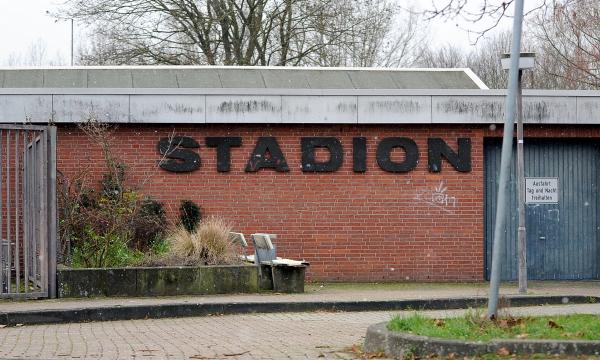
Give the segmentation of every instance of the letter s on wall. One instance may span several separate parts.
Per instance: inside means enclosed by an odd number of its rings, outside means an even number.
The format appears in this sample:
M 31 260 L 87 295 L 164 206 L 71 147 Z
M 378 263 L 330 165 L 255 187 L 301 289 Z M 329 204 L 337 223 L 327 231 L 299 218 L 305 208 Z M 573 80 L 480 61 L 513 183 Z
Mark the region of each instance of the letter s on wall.
M 190 172 L 199 169 L 201 165 L 201 160 L 199 155 L 195 152 L 188 149 L 199 148 L 199 144 L 192 137 L 179 136 L 175 136 L 170 138 L 161 138 L 158 144 L 158 151 L 164 158 L 159 162 L 159 166 L 163 169 L 173 172 Z

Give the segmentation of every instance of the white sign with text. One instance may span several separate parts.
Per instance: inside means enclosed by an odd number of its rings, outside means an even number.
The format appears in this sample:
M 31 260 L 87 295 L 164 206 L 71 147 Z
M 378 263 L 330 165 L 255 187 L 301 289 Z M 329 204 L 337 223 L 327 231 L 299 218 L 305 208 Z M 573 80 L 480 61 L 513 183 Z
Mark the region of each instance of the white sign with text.
M 559 197 L 559 183 L 558 178 L 525 178 L 525 200 L 526 204 L 537 204 L 541 203 L 543 204 L 558 203 Z

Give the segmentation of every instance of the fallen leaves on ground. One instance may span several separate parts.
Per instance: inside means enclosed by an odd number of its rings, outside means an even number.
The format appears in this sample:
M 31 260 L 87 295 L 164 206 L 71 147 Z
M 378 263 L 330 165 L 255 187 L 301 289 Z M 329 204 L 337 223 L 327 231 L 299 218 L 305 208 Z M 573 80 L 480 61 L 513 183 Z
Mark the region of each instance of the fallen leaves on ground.
M 507 348 L 503 347 L 499 349 L 498 348 L 497 355 L 502 356 L 507 356 L 511 354 L 511 353 Z
M 385 356 L 385 352 L 364 352 L 361 347 L 362 346 L 354 344 L 350 349 L 349 347 L 348 352 L 355 354 L 359 359 L 367 359 L 384 358 Z
M 524 320 L 525 319 L 521 318 L 507 317 L 509 318 L 505 318 L 497 320 L 496 321 L 497 326 L 501 328 L 511 328 L 516 326 L 520 326 L 524 325 Z
M 563 327 L 558 324 L 554 321 L 553 320 L 549 320 L 548 322 L 548 326 L 551 328 L 562 329 Z

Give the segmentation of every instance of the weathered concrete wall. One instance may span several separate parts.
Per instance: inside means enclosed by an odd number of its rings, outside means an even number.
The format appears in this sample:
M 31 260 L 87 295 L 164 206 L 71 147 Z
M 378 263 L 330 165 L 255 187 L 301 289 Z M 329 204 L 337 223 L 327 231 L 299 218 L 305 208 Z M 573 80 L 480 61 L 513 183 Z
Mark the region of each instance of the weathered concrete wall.
M 373 89 L 199 89 L 61 89 L 0 89 L 0 123 L 82 123 L 91 116 L 101 121 L 117 123 L 209 124 L 252 123 L 288 124 L 307 123 L 334 124 L 477 124 L 504 123 L 505 90 L 429 90 Z M 594 124 L 600 104 L 600 91 L 553 91 L 531 90 L 524 93 L 524 122 L 531 124 Z
M 153 268 L 125 268 L 103 269 L 62 269 L 57 271 L 58 297 L 125 296 L 158 296 L 181 295 L 196 295 L 234 293 L 254 293 L 259 291 L 258 282 L 258 271 L 256 266 L 208 266 L 204 267 L 175 267 Z

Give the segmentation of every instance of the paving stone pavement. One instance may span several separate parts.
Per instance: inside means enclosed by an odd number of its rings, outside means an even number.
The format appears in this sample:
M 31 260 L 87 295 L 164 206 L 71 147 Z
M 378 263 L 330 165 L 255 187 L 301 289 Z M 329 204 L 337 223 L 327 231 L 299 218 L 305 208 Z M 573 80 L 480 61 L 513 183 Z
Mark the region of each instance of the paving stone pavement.
M 307 313 L 252 314 L 183 318 L 155 319 L 86 323 L 8 327 L 0 329 L 0 359 L 141 359 L 149 358 L 160 359 L 354 359 L 354 354 L 346 350 L 353 345 L 362 343 L 368 325 L 388 320 L 400 312 L 317 312 Z M 509 309 L 512 314 L 600 313 L 600 304 L 562 305 Z M 432 316 L 440 317 L 460 314 L 462 310 L 426 312 Z
M 168 319 L 158 319 L 17 327 L 0 329 L 0 358 L 56 359 L 89 358 L 122 359 L 142 358 L 173 359 L 300 359 L 339 358 L 334 353 L 361 341 L 369 324 L 388 320 L 393 315 L 385 312 L 343 313 L 320 313 L 257 314 Z
M 0 300 L 0 311 L 30 311 L 44 309 L 59 309 L 94 308 L 140 305 L 159 305 L 189 303 L 201 304 L 210 303 L 288 302 L 331 301 L 379 301 L 408 299 L 483 297 L 487 296 L 489 289 L 489 284 L 483 283 L 454 284 L 448 283 L 400 283 L 378 284 L 310 284 L 306 286 L 306 292 L 298 294 L 275 294 L 271 293 L 186 296 L 135 298 L 112 298 L 56 299 L 29 301 L 18 301 Z M 528 295 L 534 296 L 545 295 L 557 295 L 562 296 L 569 295 L 600 296 L 600 282 L 596 281 L 551 282 L 539 282 L 531 281 L 529 285 Z M 501 294 L 506 295 L 517 295 L 519 291 L 515 283 L 503 284 Z

